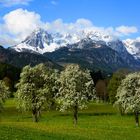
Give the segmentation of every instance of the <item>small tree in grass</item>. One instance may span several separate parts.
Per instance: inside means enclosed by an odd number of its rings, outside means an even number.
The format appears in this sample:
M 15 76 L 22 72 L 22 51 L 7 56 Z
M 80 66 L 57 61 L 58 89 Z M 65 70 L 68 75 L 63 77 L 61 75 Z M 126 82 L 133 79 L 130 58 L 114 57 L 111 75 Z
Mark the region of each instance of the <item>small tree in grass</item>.
M 117 71 L 116 71 L 113 75 L 109 82 L 107 89 L 109 94 L 109 99 L 112 105 L 113 104 L 114 104 L 116 100 L 116 96 L 118 87 L 120 86 L 121 82 L 125 77 L 129 72 L 130 74 L 130 71 L 126 69 L 121 69 Z
M 81 70 L 79 66 L 77 65 L 71 64 L 66 67 L 64 71 L 61 72 L 60 77 L 58 81 L 59 81 L 59 91 L 57 94 L 57 100 L 60 105 L 60 110 L 63 111 L 68 109 L 72 109 L 73 113 L 74 122 L 75 126 L 77 124 L 78 114 L 78 110 L 81 109 L 85 108 L 90 98 L 96 97 L 95 96 L 94 84 L 90 75 L 89 71 L 85 71 Z
M 0 80 L 0 112 L 1 110 L 3 106 L 2 106 L 5 100 L 6 99 L 7 99 L 9 95 L 9 91 L 8 88 L 3 81 Z
M 55 76 L 52 71 L 52 70 L 46 68 L 46 66 L 42 64 L 33 67 L 28 66 L 24 67 L 20 76 L 20 80 L 18 84 L 17 85 L 18 90 L 17 91 L 16 96 L 18 100 L 18 108 L 19 108 L 25 111 L 27 110 L 31 110 L 32 112 L 33 120 L 34 122 L 38 122 L 41 110 L 47 102 L 47 104 L 48 104 L 52 103 L 49 101 L 52 100 L 52 94 L 54 91 L 54 84 L 52 84 L 52 81 L 54 81 Z
M 132 112 L 134 113 L 135 117 L 136 126 L 139 126 L 139 120 L 138 116 L 140 111 L 140 73 L 136 72 L 137 73 L 129 74 L 121 83 L 121 84 L 118 89 L 117 92 L 116 98 L 117 98 L 116 104 L 121 105 L 123 109 L 124 109 L 126 113 L 131 111 Z

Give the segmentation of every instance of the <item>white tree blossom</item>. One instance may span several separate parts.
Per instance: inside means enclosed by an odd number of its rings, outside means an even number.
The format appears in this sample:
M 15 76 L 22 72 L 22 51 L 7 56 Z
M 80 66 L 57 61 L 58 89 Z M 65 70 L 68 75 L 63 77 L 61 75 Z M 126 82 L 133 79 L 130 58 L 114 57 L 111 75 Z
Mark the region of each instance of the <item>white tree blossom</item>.
M 59 91 L 57 94 L 57 101 L 60 105 L 60 110 L 63 111 L 69 109 L 73 109 L 74 121 L 75 125 L 77 123 L 77 119 L 78 109 L 82 109 L 87 107 L 88 100 L 95 97 L 95 93 L 94 84 L 89 72 L 90 71 L 87 71 L 81 70 L 79 66 L 77 65 L 71 64 L 66 67 L 64 71 L 61 72 L 59 80 L 59 87 L 60 85 Z
M 54 71 L 47 68 L 46 67 L 45 65 L 41 64 L 31 68 L 33 67 L 28 66 L 24 67 L 20 76 L 20 80 L 17 86 L 18 89 L 16 95 L 18 102 L 18 108 L 19 108 L 25 111 L 30 110 L 32 111 L 33 119 L 36 123 L 38 121 L 41 109 L 43 108 L 45 104 L 49 104 L 51 103 L 50 100 L 52 100 L 55 88 L 54 89 L 55 81 L 55 76 L 57 76 L 53 73 Z
M 135 119 L 137 127 L 139 124 L 138 115 L 140 111 L 140 72 L 135 72 L 135 73 L 127 75 L 127 76 L 121 83 L 121 84 L 118 89 L 117 92 L 116 98 L 117 98 L 116 104 L 120 105 L 124 110 L 126 113 L 129 112 L 133 112 L 135 115 Z

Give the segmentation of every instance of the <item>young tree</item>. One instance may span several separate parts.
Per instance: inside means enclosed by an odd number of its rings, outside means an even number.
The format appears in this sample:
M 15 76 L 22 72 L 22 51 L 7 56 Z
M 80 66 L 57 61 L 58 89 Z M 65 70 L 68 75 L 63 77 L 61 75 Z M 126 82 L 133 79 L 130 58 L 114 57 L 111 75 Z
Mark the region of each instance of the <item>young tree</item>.
M 81 70 L 79 66 L 77 65 L 72 64 L 67 66 L 66 66 L 65 70 L 61 72 L 60 77 L 58 81 L 59 81 L 59 87 L 60 85 L 59 91 L 57 94 L 57 100 L 60 105 L 60 110 L 63 111 L 68 109 L 72 109 L 73 113 L 74 122 L 75 126 L 77 124 L 78 114 L 78 110 L 81 109 L 85 108 L 87 103 L 88 103 L 89 99 L 90 99 L 96 96 L 95 95 L 94 84 L 89 72 L 90 71 L 87 71 Z
M 140 73 L 136 72 L 137 73 L 130 74 L 123 80 L 122 80 L 121 84 L 118 89 L 117 92 L 116 98 L 117 98 L 116 104 L 119 105 L 121 105 L 123 109 L 124 109 L 126 113 L 130 111 L 134 113 L 135 117 L 136 126 L 139 126 L 139 120 L 138 116 L 140 111 Z
M 114 73 L 110 81 L 109 82 L 108 87 L 107 85 L 107 90 L 109 95 L 109 99 L 112 104 L 114 104 L 114 103 L 116 100 L 116 96 L 118 87 L 120 86 L 121 82 L 129 72 L 129 71 L 125 69 L 122 69 L 118 70 L 118 71 Z
M 7 99 L 9 95 L 9 91 L 8 88 L 3 81 L 0 80 L 0 112 L 1 110 L 3 106 L 2 107 L 4 100 L 5 102 L 6 97 Z
M 34 67 L 32 67 L 28 66 L 24 67 L 20 76 L 20 80 L 18 84 L 17 85 L 18 90 L 17 91 L 16 96 L 18 100 L 18 108 L 19 108 L 25 111 L 27 110 L 31 110 L 32 112 L 33 120 L 34 122 L 38 122 L 41 110 L 47 102 L 47 104 L 49 104 L 52 97 L 53 92 L 55 92 L 54 84 L 51 83 L 53 83 L 55 78 L 53 72 L 53 70 L 47 69 L 45 65 L 41 64 L 38 65 Z

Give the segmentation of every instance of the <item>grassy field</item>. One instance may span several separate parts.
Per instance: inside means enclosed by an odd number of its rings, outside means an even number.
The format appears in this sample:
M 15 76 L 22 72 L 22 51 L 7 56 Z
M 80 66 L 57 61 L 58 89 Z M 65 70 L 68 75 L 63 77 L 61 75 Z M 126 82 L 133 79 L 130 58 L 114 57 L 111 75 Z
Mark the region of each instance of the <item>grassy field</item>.
M 46 112 L 42 112 L 42 116 L 40 122 L 38 123 L 33 123 L 32 121 L 32 117 L 30 113 L 21 113 L 16 110 L 15 100 L 9 99 L 5 104 L 5 109 L 0 114 L 0 140 L 133 140 L 139 140 L 140 138 L 140 128 L 136 128 L 135 125 L 134 121 L 134 117 L 130 115 L 120 116 L 116 109 L 111 106 L 112 105 L 106 104 L 98 104 L 93 103 L 89 104 L 89 108 L 79 113 L 79 117 L 78 124 L 75 128 L 72 122 L 72 116 L 70 112 L 62 113 L 55 111 Z

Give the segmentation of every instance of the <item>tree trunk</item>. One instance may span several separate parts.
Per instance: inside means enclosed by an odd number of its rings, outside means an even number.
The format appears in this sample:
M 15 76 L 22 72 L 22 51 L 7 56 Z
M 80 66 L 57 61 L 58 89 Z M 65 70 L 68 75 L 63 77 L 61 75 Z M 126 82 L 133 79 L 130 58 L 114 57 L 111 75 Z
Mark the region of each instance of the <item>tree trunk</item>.
M 41 108 L 42 104 L 37 110 L 37 112 L 38 120 L 41 116 Z
M 119 110 L 122 117 L 124 114 L 124 110 L 121 106 L 120 104 L 119 106 Z
M 39 119 L 41 116 L 41 109 L 40 111 L 39 109 L 37 115 Z
M 32 110 L 33 122 L 38 122 L 38 113 L 36 109 L 34 109 Z
M 73 120 L 74 122 L 75 127 L 77 125 L 78 115 L 78 108 L 77 103 L 74 107 L 73 119 L 75 120 Z
M 137 128 L 139 125 L 139 114 L 137 110 L 135 113 L 135 121 Z

